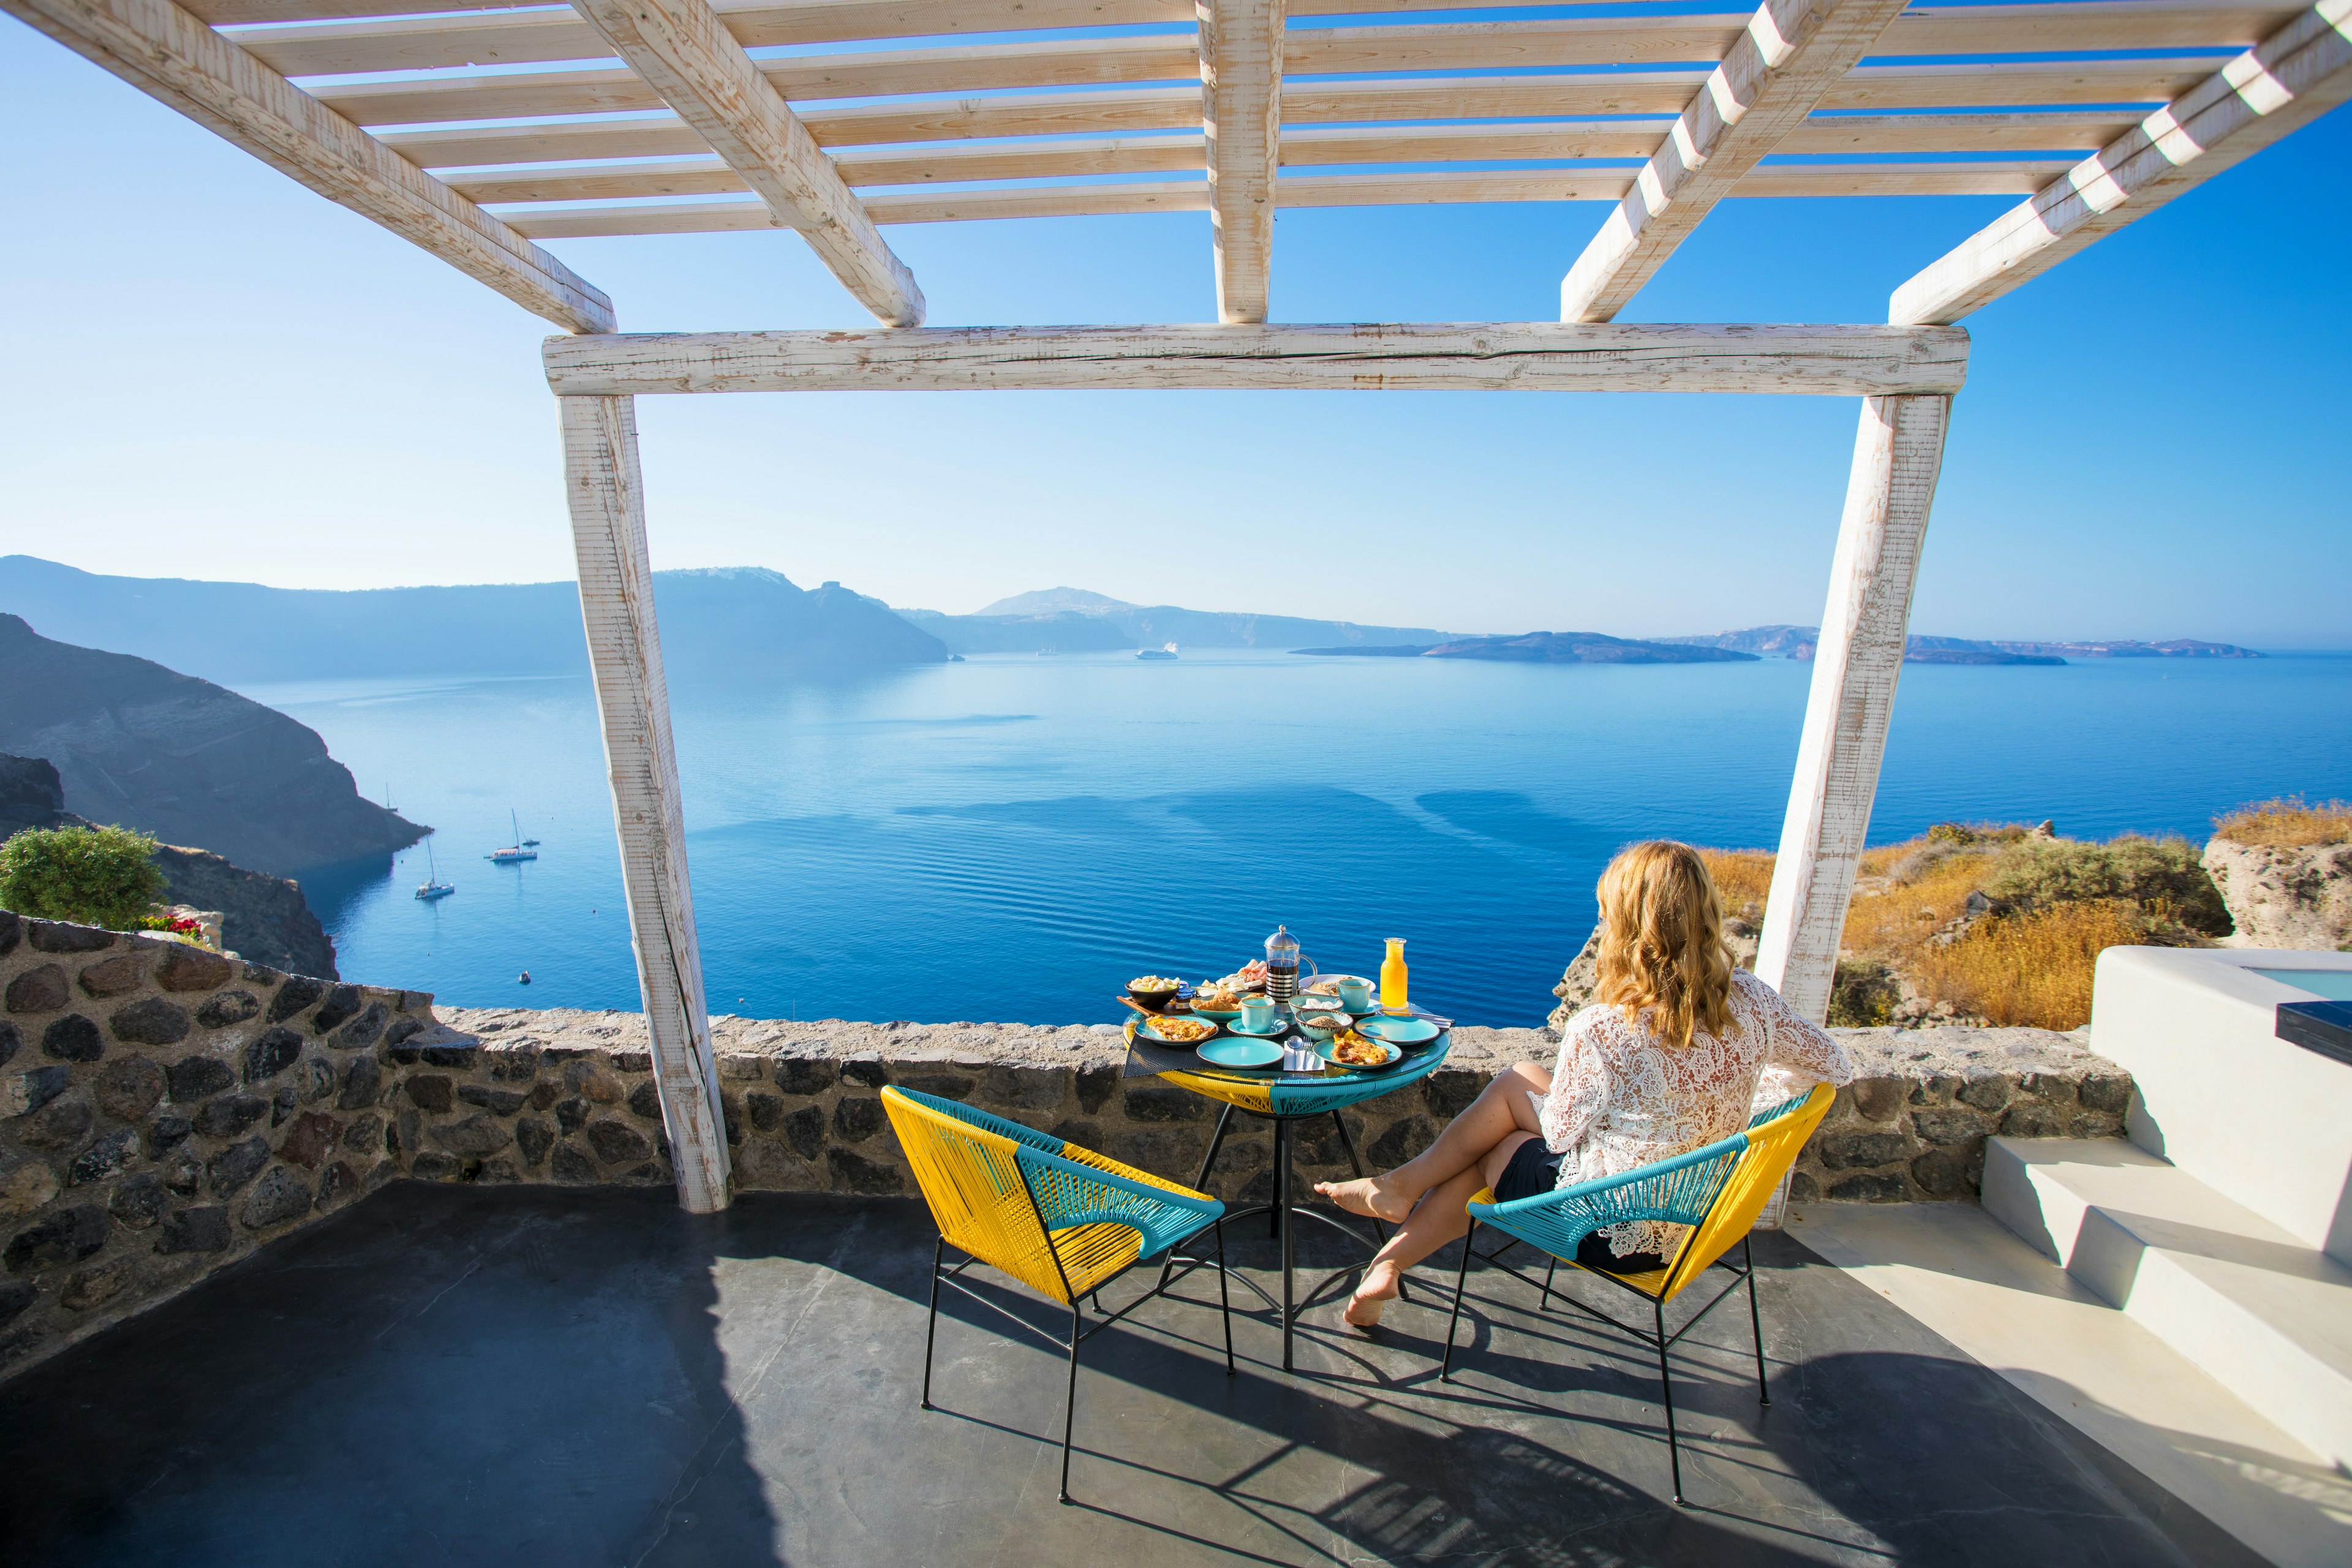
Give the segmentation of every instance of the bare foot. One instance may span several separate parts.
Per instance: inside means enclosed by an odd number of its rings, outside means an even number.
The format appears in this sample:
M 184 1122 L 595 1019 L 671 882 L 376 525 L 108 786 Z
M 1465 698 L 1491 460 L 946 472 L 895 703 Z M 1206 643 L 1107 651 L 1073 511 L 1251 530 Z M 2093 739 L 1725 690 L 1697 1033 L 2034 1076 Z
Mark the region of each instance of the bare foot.
M 1351 1181 L 1318 1183 L 1315 1190 L 1347 1212 L 1394 1224 L 1402 1223 L 1411 1213 L 1412 1205 L 1410 1201 L 1385 1189 L 1380 1178 L 1360 1178 Z
M 1349 1325 L 1364 1331 L 1378 1325 L 1387 1303 L 1400 1294 L 1396 1280 L 1391 1276 L 1384 1283 L 1369 1277 L 1350 1299 L 1343 1313 L 1343 1319 Z

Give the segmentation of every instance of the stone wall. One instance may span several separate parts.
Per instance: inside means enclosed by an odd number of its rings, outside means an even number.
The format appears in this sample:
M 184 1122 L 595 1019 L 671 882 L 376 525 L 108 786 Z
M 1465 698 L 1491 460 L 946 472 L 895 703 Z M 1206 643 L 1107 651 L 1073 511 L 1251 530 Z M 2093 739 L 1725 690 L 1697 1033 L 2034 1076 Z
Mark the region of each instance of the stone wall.
M 662 1185 L 673 1182 L 641 1015 L 433 1008 L 428 995 L 287 976 L 166 942 L 0 916 L 0 1375 L 17 1370 L 394 1179 Z M 952 1099 L 1044 1129 L 1154 1173 L 1189 1181 L 1206 1150 L 1219 1107 L 1166 1082 L 1122 1078 L 1125 1046 L 1116 1026 L 772 1021 L 720 1017 L 712 1025 L 737 1189 L 913 1195 L 915 1187 L 877 1097 L 888 1082 Z M 2073 1037 L 2032 1030 L 1838 1030 L 1861 1071 L 1798 1164 L 1797 1196 L 1884 1201 L 1964 1196 L 1979 1184 L 1986 1135 L 2118 1134 L 2130 1080 Z M 1367 1163 L 1383 1169 L 1418 1153 L 1499 1069 L 1555 1053 L 1549 1032 L 1462 1027 L 1445 1069 L 1345 1114 Z M 1228 1200 L 1259 1201 L 1271 1192 L 1272 1138 L 1264 1121 L 1240 1116 L 1206 1184 Z M 1347 1173 L 1346 1149 L 1328 1119 L 1300 1124 L 1297 1175 L 1301 1184 Z
M 167 941 L 0 914 L 0 1369 L 14 1370 L 178 1289 L 278 1235 L 403 1173 L 385 1145 L 382 1053 L 432 1026 L 429 995 L 296 977 Z

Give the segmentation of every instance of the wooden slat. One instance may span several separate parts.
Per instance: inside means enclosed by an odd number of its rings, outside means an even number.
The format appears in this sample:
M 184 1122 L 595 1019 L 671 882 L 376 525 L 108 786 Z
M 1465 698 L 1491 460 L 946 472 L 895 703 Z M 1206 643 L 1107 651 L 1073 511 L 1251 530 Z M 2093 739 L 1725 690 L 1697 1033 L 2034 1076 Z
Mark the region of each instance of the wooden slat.
M 879 236 L 871 218 L 783 99 L 768 83 L 703 0 L 574 0 L 575 7 L 762 200 L 778 222 L 798 229 L 824 263 L 877 319 L 891 326 L 919 326 L 924 316 L 924 299 L 911 273 Z
M 169 0 L 0 0 L 11 14 L 313 190 L 386 227 L 551 321 L 572 331 L 610 331 L 614 321 L 610 300 L 538 247 L 264 67 Z
M 1748 23 L 1743 13 L 1481 23 L 1387 24 L 1301 30 L 1289 74 L 1528 68 L 1586 65 L 1718 61 Z M 2293 8 L 2160 0 L 2094 0 L 2089 3 L 1915 8 L 1895 20 L 1875 51 L 1881 55 L 1958 56 L 2166 47 L 2244 48 L 2293 14 Z M 295 77 L 597 59 L 610 52 L 595 31 L 562 10 L 522 11 L 236 29 L 231 36 L 273 68 Z M 810 57 L 777 82 L 790 97 L 843 96 L 1166 79 L 1166 67 L 1195 51 L 1189 35 L 1139 38 L 1063 37 L 1010 44 L 903 48 L 867 54 Z M 731 35 L 746 47 L 888 39 L 920 33 L 905 9 L 855 18 L 887 29 L 863 33 L 827 27 L 817 18 L 840 7 L 719 6 Z M 1120 7 L 1139 20 L 1191 23 L 1194 9 L 1151 2 Z M 1055 26 L 1017 12 L 1002 18 L 1006 30 Z M 931 29 L 940 34 L 992 30 L 966 26 Z
M 1865 395 L 1955 392 L 1966 377 L 1967 334 L 1956 329 L 1717 325 L 1669 326 L 1520 322 L 1495 324 L 1274 326 L 1246 325 L 653 334 L 546 341 L 543 352 L 551 386 L 561 395 L 776 391 L 1181 388 L 1766 393 Z
M 1285 168 L 1345 163 L 1624 158 L 1645 157 L 1673 121 L 1661 118 L 1510 124 L 1486 123 L 1414 127 L 1289 127 L 1282 134 L 1278 158 Z
M 1582 75 L 1431 79 L 1378 81 L 1292 80 L 1284 85 L 1281 113 L 1284 124 L 1617 114 L 1678 114 L 1709 73 L 1697 70 L 1643 70 Z M 1055 133 L 1097 134 L 1192 126 L 1200 120 L 1197 89 L 1150 87 L 1090 92 L 985 95 L 866 105 L 807 105 L 799 112 L 821 146 Z M 2228 62 L 2225 56 L 2153 61 L 2042 62 L 1856 68 L 1822 98 L 1828 110 L 1939 109 L 2169 101 Z M 459 93 L 322 88 L 322 102 L 369 126 L 624 111 L 660 107 L 656 96 L 624 70 L 484 79 Z
M 690 1213 L 714 1213 L 729 1205 L 729 1159 L 704 993 L 686 853 L 682 804 L 656 614 L 633 402 L 625 397 L 560 397 L 567 499 L 573 530 L 579 589 L 613 801 L 631 933 L 650 1039 L 655 1079 L 680 1203 Z
M 1276 208 L 1621 200 L 1633 181 L 1632 170 L 1605 168 L 1573 171 L 1283 175 L 1275 184 Z M 1212 202 L 1206 181 L 1161 181 L 1130 184 L 1065 184 L 869 195 L 864 205 L 878 225 L 1207 211 Z M 1736 197 L 1939 196 L 2011 195 L 2033 191 L 2063 163 L 2054 160 L 1933 164 L 1872 163 L 1767 166 L 1744 182 Z M 540 239 L 754 230 L 775 226 L 756 204 L 693 203 L 682 205 L 517 208 L 503 215 L 519 230 Z M 495 199 L 520 202 L 587 198 L 591 188 L 572 189 L 553 173 L 539 176 L 486 177 L 482 189 L 511 192 Z M 713 174 L 698 185 L 690 173 L 677 172 L 655 177 L 677 193 L 730 189 Z M 597 195 L 613 200 L 624 194 L 616 175 Z M 656 196 L 662 190 L 626 193 Z
M 2050 150 L 2093 150 L 2106 143 L 2137 121 L 2129 111 L 2036 111 L 2007 114 L 1979 113 L 1813 116 L 1782 142 L 1780 151 L 1785 154 L 1997 153 Z
M 1612 321 L 1713 209 L 1757 163 L 1802 124 L 1825 94 L 1863 57 L 1906 0 L 1768 0 L 1690 101 L 1618 206 L 1587 244 L 1561 281 L 1561 320 L 1590 321 Z
M 1825 1020 L 1847 907 L 1864 844 L 1906 642 L 1913 592 L 1949 418 L 1948 396 L 1865 398 L 1833 562 L 1793 778 L 1754 972 L 1801 1014 L 1818 1023 Z
M 1274 184 L 1280 130 L 1280 93 L 1286 68 L 1285 0 L 1202 0 L 1197 55 L 1210 205 L 1213 274 L 1219 321 L 1228 323 L 1263 322 L 1267 315 L 1275 217 Z
M 2352 0 L 2321 0 L 2266 40 L 1974 236 L 1900 287 L 1889 301 L 1891 321 L 1946 323 L 1959 320 L 2117 229 L 2153 211 L 2352 97 Z
M 708 153 L 708 143 L 686 123 L 670 113 L 627 121 L 581 121 L 472 129 L 385 132 L 377 139 L 421 168 L 449 168 L 603 158 L 664 157 Z

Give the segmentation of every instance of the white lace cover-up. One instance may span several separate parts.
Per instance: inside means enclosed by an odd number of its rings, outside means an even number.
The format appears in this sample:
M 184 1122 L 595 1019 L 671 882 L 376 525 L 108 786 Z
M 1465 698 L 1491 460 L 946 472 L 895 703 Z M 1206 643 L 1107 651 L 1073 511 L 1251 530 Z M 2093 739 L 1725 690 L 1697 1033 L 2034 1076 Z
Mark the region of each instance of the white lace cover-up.
M 1823 1080 L 1840 1086 L 1852 1080 L 1852 1066 L 1835 1039 L 1795 1012 L 1776 991 L 1748 971 L 1735 971 L 1729 1004 L 1735 1027 L 1724 1037 L 1696 1031 L 1687 1047 L 1673 1049 L 1643 1021 L 1631 1024 L 1618 1005 L 1587 1005 L 1567 1022 L 1549 1094 L 1530 1093 L 1548 1149 L 1561 1154 L 1559 1183 L 1563 1186 L 1635 1170 L 1727 1138 L 1745 1127 L 1754 1110 L 1781 1103 Z M 1605 1230 L 1615 1256 L 1651 1252 L 1671 1257 L 1686 1226 L 1642 1221 Z

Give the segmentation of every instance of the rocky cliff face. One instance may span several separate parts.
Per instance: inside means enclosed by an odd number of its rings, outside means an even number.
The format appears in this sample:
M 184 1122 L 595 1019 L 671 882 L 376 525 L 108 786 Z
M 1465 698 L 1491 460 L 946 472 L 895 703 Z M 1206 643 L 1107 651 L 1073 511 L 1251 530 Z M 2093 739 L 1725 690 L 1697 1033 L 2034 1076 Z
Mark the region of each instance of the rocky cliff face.
M 321 738 L 292 719 L 221 688 L 143 659 L 50 641 L 16 616 L 0 615 L 0 752 L 46 758 L 58 767 L 68 811 L 94 821 L 132 827 L 171 843 L 202 847 L 240 865 L 280 875 L 309 867 L 392 851 L 417 840 L 424 830 L 360 796 L 349 771 L 331 759 Z
M 2251 846 L 2217 837 L 2207 844 L 2201 861 L 2223 897 L 2236 929 L 2230 946 L 2352 952 L 2352 843 L 2287 847 Z
M 338 979 L 333 945 L 294 881 L 249 871 L 205 850 L 160 845 L 154 858 L 166 879 L 165 900 L 222 914 L 222 943 L 249 962 L 324 979 Z M 63 789 L 56 768 L 44 759 L 0 755 L 0 840 L 23 829 L 90 826 L 86 820 L 63 809 Z

